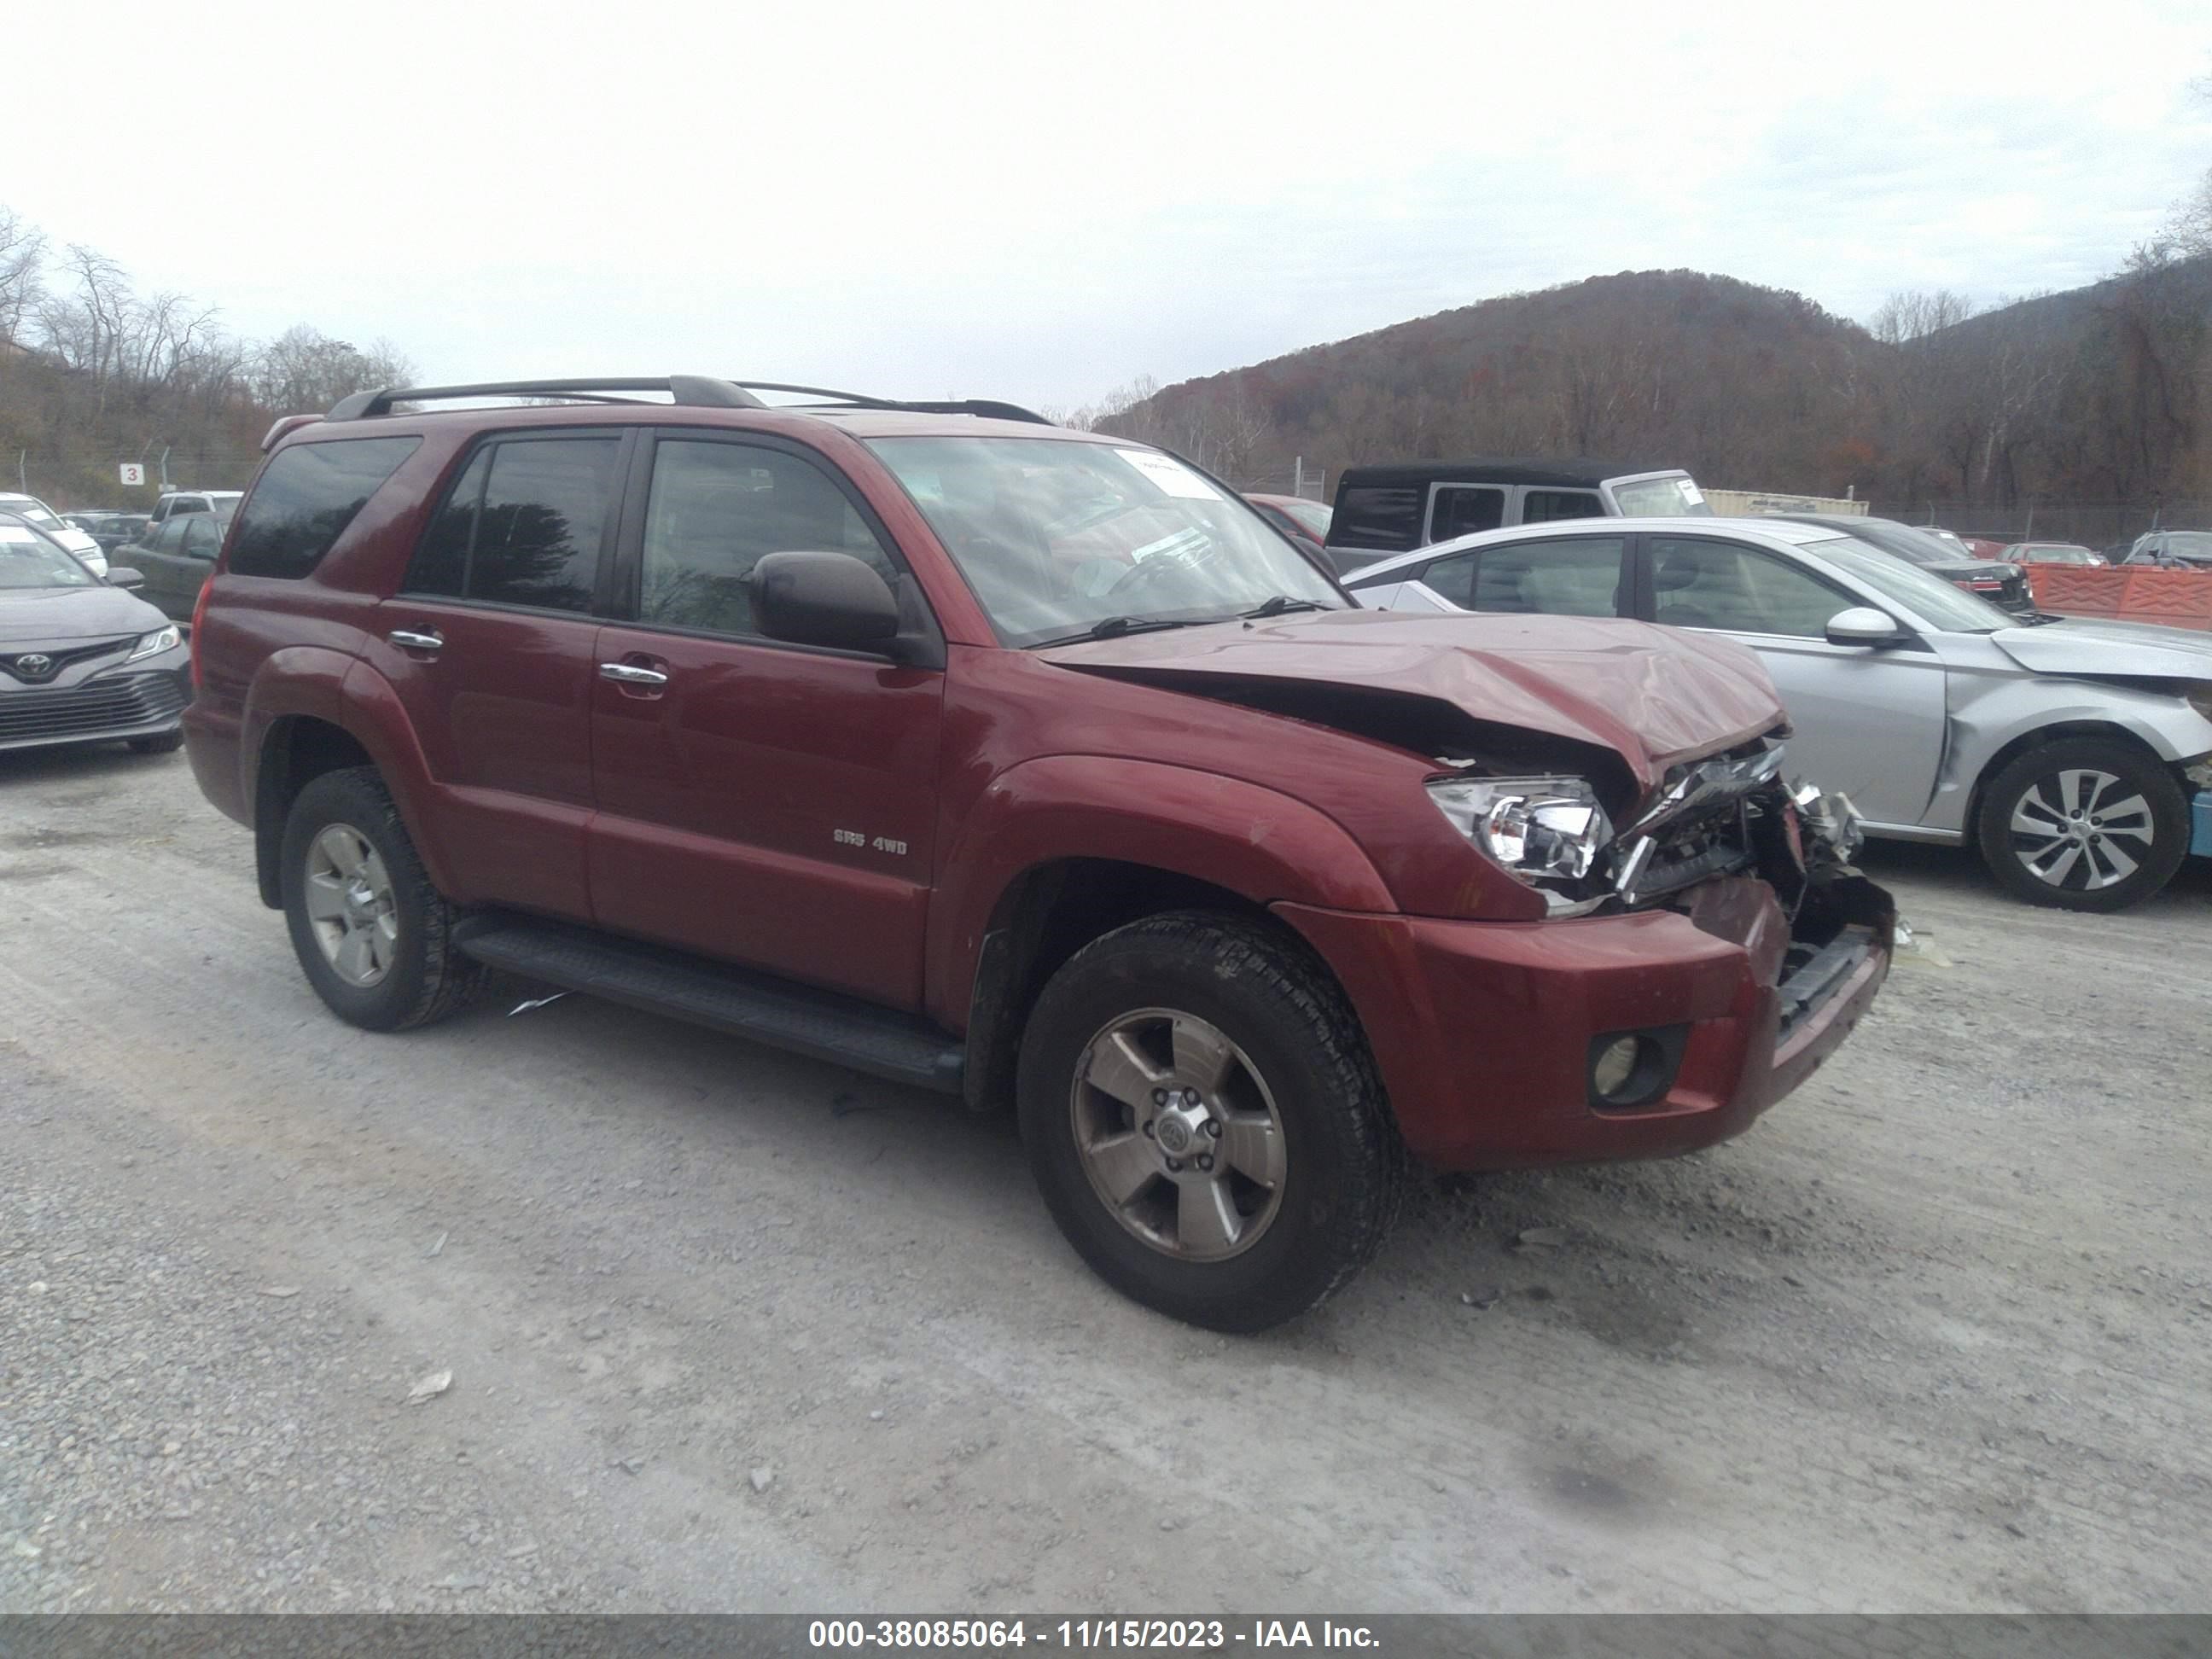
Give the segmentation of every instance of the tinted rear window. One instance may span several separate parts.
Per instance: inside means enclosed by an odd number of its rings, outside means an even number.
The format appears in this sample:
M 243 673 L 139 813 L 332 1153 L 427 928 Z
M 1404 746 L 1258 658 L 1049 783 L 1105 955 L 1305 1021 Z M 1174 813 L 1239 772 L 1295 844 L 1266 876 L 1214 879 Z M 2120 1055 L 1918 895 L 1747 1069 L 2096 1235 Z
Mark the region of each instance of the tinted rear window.
M 313 568 L 368 499 L 419 445 L 419 438 L 395 436 L 301 444 L 279 453 L 270 463 L 252 492 L 252 500 L 240 511 L 228 568 L 236 574 L 298 579 Z
M 1425 492 L 1418 486 L 1347 485 L 1340 490 L 1328 534 L 1329 545 L 1394 550 L 1410 550 L 1419 544 L 1419 527 Z
M 1530 489 L 1523 495 L 1522 522 L 1533 523 L 1604 516 L 1602 498 L 1592 492 Z
M 419 545 L 408 585 L 410 592 L 445 594 L 489 603 L 580 611 L 589 611 L 596 586 L 601 544 L 616 494 L 617 438 L 505 440 L 477 453 Z

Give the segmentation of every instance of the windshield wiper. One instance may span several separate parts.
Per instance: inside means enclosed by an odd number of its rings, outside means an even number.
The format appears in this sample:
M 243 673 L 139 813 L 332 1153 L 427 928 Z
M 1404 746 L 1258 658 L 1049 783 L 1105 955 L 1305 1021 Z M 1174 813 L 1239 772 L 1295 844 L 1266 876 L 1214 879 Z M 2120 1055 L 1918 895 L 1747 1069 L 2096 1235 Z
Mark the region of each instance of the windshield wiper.
M 1319 611 L 1330 608 L 1316 600 L 1294 597 L 1279 593 L 1269 598 L 1255 608 L 1240 613 L 1241 618 L 1249 619 L 1271 617 L 1295 611 Z
M 1085 641 L 1112 639 L 1135 633 L 1188 627 L 1215 620 L 1212 618 L 1176 618 L 1121 615 L 1106 617 L 1078 632 L 1036 642 L 1030 648 L 1040 649 Z

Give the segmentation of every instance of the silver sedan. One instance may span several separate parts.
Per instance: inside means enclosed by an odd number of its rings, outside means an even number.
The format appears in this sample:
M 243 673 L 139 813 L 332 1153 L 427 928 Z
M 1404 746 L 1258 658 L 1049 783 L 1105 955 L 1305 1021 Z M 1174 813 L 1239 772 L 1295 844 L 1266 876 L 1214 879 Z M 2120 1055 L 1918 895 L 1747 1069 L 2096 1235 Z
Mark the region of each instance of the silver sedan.
M 1977 847 L 1999 882 L 2029 902 L 2086 910 L 2118 909 L 2160 890 L 2189 853 L 2212 854 L 2212 636 L 2160 627 L 2013 616 L 1850 535 L 1771 519 L 1578 520 L 1486 532 L 1420 549 L 1359 571 L 1346 583 L 1370 608 L 1615 616 L 1729 635 L 1762 657 L 1792 718 L 1791 768 L 1854 800 L 1875 835 Z

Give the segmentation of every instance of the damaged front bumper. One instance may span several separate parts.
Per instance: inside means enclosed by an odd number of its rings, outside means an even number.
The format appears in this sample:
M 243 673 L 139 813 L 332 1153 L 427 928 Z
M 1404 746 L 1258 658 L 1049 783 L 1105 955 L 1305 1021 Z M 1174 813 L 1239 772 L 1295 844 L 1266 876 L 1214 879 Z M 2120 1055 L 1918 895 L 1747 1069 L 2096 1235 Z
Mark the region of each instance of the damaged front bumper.
M 1890 896 L 1848 863 L 1856 825 L 1847 803 L 1807 791 L 1792 797 L 1766 769 L 1699 794 L 1694 780 L 1678 804 L 1691 810 L 1631 826 L 1651 848 L 1637 864 L 1649 884 L 1621 882 L 1607 910 L 1576 918 L 1501 923 L 1278 908 L 1336 969 L 1366 1029 L 1402 1134 L 1415 1153 L 1441 1168 L 1466 1169 L 1671 1156 L 1732 1137 L 1810 1075 L 1863 1017 L 1887 975 L 1897 921 Z

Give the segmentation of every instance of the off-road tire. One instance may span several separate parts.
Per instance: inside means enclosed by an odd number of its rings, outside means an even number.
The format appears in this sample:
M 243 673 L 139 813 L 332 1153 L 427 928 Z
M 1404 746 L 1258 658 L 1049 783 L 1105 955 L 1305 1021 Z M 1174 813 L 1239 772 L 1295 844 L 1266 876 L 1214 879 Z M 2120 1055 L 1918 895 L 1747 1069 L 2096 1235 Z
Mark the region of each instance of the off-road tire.
M 1372 1257 L 1395 1220 L 1405 1183 L 1406 1158 L 1362 1030 L 1336 982 L 1300 941 L 1247 920 L 1204 912 L 1174 912 L 1144 919 L 1103 935 L 1073 955 L 1048 981 L 1030 1014 L 1021 1045 L 1016 1091 L 1022 1136 L 1047 1206 L 1068 1240 L 1100 1277 L 1136 1302 L 1194 1325 L 1238 1334 L 1266 1330 L 1311 1310 L 1351 1279 Z M 1248 1055 L 1273 1097 L 1285 1147 L 1281 1194 L 1271 1222 L 1249 1249 L 1223 1261 L 1193 1261 L 1164 1253 L 1124 1228 L 1087 1176 L 1071 1114 L 1076 1070 L 1092 1039 L 1109 1024 L 1138 1009 L 1170 1008 L 1210 1022 Z
M 487 971 L 453 947 L 452 933 L 459 914 L 430 883 L 387 790 L 373 767 L 334 770 L 317 776 L 301 791 L 288 815 L 283 836 L 280 871 L 284 913 L 296 955 L 309 981 L 331 1011 L 349 1024 L 374 1031 L 397 1031 L 434 1023 L 465 1008 L 482 989 Z M 350 825 L 372 844 L 389 876 L 398 927 L 396 957 L 378 984 L 350 985 L 333 970 L 312 929 L 304 900 L 309 850 L 325 827 Z
M 2126 743 L 2096 738 L 2066 738 L 2032 749 L 2014 758 L 1988 781 L 1982 790 L 1975 834 L 1983 859 L 2000 884 L 2016 896 L 2033 904 L 2088 912 L 2118 911 L 2149 896 L 2166 886 L 2185 857 L 2191 833 L 2187 799 L 2171 770 L 2148 751 Z M 2073 888 L 2055 885 L 2034 874 L 2015 851 L 2011 827 L 2014 810 L 2033 788 L 2069 769 L 2104 772 L 2118 779 L 2125 794 L 2141 794 L 2150 812 L 2153 843 L 2133 872 L 2108 886 Z
M 162 755 L 174 752 L 183 745 L 184 735 L 181 730 L 164 733 L 126 739 L 127 746 L 131 752 L 141 755 Z

